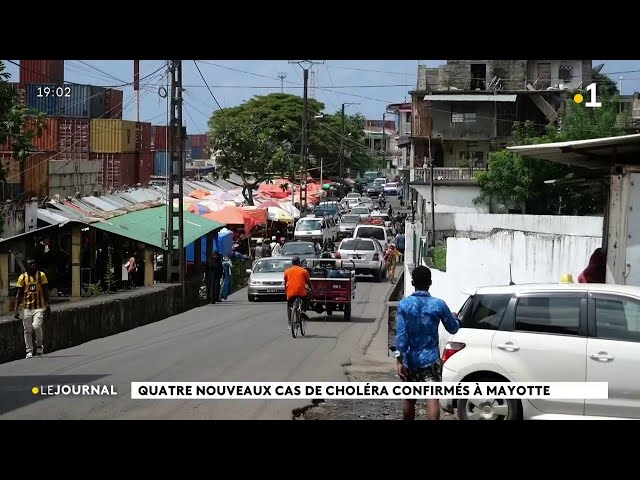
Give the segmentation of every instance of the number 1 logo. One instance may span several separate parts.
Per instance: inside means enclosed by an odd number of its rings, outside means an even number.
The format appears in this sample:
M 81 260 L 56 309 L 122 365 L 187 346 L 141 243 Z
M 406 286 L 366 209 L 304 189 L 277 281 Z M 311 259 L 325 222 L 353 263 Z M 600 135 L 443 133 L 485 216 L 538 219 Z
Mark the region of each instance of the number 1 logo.
M 590 101 L 586 103 L 585 104 L 586 107 L 595 108 L 601 107 L 603 103 L 595 101 L 597 100 L 597 84 L 595 83 L 590 83 L 586 88 L 586 90 L 590 92 Z

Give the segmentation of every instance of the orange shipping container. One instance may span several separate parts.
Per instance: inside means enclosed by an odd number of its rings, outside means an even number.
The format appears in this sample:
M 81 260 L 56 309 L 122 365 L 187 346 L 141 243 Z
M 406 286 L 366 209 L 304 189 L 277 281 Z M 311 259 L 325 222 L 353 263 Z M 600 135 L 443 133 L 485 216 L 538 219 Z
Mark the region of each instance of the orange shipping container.
M 36 196 L 41 199 L 48 197 L 49 177 L 49 161 L 52 155 L 46 152 L 42 152 L 28 157 L 24 162 L 24 168 L 23 175 L 25 196 Z
M 20 60 L 20 83 L 24 85 L 42 83 L 47 83 L 64 84 L 64 60 Z

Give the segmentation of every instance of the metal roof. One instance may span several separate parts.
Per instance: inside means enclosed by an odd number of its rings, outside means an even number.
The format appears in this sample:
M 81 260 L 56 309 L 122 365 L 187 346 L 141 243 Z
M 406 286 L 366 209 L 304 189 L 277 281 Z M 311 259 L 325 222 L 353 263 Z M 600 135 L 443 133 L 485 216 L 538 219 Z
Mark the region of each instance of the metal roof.
M 517 95 L 487 95 L 465 94 L 443 94 L 439 95 L 426 95 L 423 100 L 438 101 L 459 102 L 459 101 L 482 102 L 515 102 L 517 98 Z
M 132 239 L 162 249 L 166 249 L 160 232 L 166 231 L 167 217 L 167 207 L 155 207 L 128 213 L 106 220 L 90 223 L 92 227 Z M 185 247 L 210 232 L 223 228 L 225 224 L 207 219 L 185 211 L 183 212 L 184 238 Z
M 583 167 L 595 170 L 608 169 L 615 163 L 640 164 L 640 134 L 563 142 L 507 147 L 508 150 L 523 155 L 547 160 L 552 162 Z

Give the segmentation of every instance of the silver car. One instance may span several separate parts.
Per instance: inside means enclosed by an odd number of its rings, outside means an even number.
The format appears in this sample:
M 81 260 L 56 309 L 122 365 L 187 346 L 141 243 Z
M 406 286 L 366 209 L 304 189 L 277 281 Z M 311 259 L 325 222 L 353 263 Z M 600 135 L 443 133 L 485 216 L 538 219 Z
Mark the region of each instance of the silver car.
M 362 206 L 357 206 L 352 208 L 349 213 L 354 215 L 358 215 L 363 219 L 364 219 L 368 218 L 371 214 L 371 209 L 364 205 Z
M 291 258 L 285 258 L 269 257 L 258 260 L 252 269 L 246 270 L 250 275 L 248 287 L 248 300 L 251 302 L 267 297 L 278 297 L 285 296 L 284 275 L 284 271 L 292 266 Z
M 373 275 L 376 281 L 381 281 L 386 272 L 384 257 L 384 252 L 380 243 L 376 239 L 362 238 L 346 238 L 339 244 L 338 251 L 342 260 L 349 260 L 354 262 L 356 269 L 356 274 Z
M 346 214 L 341 217 L 339 224 L 339 235 L 341 238 L 348 237 L 352 237 L 356 226 L 360 223 L 361 219 L 360 215 Z

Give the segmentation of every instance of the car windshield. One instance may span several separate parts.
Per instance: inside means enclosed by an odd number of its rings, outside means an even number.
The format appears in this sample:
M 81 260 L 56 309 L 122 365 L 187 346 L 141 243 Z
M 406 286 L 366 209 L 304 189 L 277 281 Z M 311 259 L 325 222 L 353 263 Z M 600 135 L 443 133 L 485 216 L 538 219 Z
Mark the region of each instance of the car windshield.
M 346 215 L 341 218 L 341 223 L 359 223 L 360 221 L 361 220 L 359 215 Z
M 281 250 L 281 254 L 285 256 L 300 255 L 304 255 L 315 254 L 315 249 L 313 243 L 288 243 L 283 246 Z
M 292 266 L 291 260 L 268 259 L 269 260 L 259 260 L 256 264 L 254 268 L 254 273 L 271 273 L 284 272 L 288 268 Z
M 298 230 L 321 230 L 321 225 L 322 219 L 302 219 L 297 223 L 296 228 Z
M 360 198 L 361 196 L 361 194 L 357 193 L 349 193 L 347 196 L 347 198 Z
M 385 186 L 389 188 L 395 188 L 397 185 L 394 183 L 387 183 Z
M 342 242 L 338 250 L 368 251 L 374 251 L 375 249 L 373 241 L 361 239 L 347 239 Z
M 385 239 L 385 232 L 383 228 L 367 227 L 359 227 L 356 236 L 359 238 L 372 238 L 384 241 Z
M 357 214 L 367 214 L 369 213 L 369 209 L 365 207 L 357 207 L 352 209 L 352 213 Z

